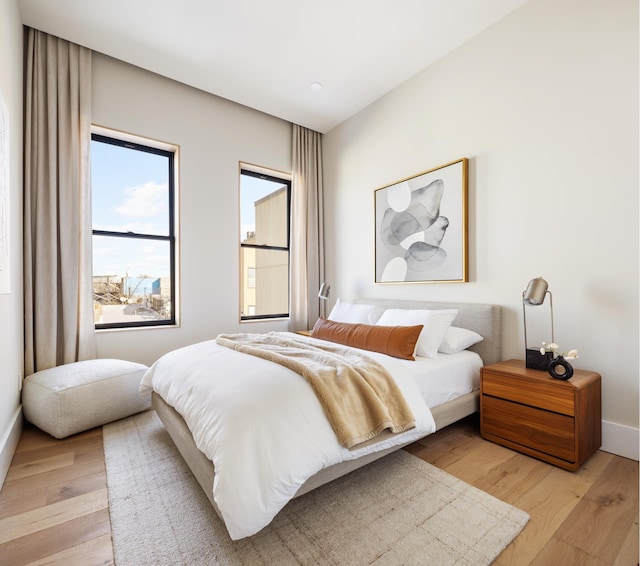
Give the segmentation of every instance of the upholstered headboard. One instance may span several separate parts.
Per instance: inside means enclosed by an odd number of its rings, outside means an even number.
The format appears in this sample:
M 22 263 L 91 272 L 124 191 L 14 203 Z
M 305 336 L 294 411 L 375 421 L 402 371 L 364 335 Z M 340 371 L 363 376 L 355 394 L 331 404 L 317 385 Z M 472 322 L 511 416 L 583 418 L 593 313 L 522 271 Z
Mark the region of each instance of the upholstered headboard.
M 485 365 L 491 364 L 501 360 L 501 345 L 502 341 L 501 332 L 501 313 L 499 305 L 471 303 L 441 302 L 359 298 L 353 301 L 354 303 L 375 305 L 385 308 L 410 309 L 457 309 L 458 313 L 453 322 L 454 326 L 470 329 L 483 336 L 483 341 L 468 348 L 480 355 Z

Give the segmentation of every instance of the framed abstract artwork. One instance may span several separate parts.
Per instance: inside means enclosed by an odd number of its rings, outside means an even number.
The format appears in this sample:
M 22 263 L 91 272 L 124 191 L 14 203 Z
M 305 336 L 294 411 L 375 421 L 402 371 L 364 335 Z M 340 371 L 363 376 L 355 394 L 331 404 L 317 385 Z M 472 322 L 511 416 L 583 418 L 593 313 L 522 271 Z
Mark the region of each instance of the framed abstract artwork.
M 375 283 L 432 282 L 468 282 L 468 158 L 463 158 L 374 190 L 375 226 Z

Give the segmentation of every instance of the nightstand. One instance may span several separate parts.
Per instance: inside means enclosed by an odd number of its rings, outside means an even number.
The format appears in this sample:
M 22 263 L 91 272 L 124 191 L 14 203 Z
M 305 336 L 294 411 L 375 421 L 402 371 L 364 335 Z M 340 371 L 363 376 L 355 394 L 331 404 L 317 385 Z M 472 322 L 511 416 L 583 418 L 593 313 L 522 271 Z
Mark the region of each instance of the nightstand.
M 508 360 L 483 367 L 481 371 L 481 433 L 483 438 L 571 471 L 577 470 L 601 445 L 601 376 L 594 372 L 575 370 L 572 379 L 564 381 L 552 378 L 547 372 L 526 368 L 523 360 Z

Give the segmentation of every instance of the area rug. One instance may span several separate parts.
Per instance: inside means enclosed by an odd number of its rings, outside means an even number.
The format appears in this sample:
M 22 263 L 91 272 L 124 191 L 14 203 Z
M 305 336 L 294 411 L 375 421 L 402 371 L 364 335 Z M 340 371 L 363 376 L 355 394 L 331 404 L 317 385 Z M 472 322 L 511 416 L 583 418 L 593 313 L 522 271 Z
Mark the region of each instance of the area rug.
M 270 525 L 254 536 L 233 542 L 153 410 L 104 426 L 104 446 L 115 561 L 118 566 L 285 565 L 429 565 L 434 566 L 490 564 L 524 527 L 529 518 L 527 514 L 459 480 L 403 450 L 398 451 L 289 503 Z

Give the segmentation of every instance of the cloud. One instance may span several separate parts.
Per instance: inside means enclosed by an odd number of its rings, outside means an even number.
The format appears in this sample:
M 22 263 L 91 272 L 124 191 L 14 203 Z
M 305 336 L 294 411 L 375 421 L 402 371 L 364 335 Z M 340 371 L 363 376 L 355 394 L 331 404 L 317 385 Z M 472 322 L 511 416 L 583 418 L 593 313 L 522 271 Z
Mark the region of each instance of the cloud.
M 98 229 L 114 232 L 125 232 L 131 231 L 140 234 L 155 234 L 159 232 L 159 230 L 152 221 L 150 222 L 130 222 L 126 224 L 112 224 L 100 225 Z
M 116 208 L 116 211 L 123 216 L 128 217 L 149 217 L 167 213 L 167 201 L 168 187 L 167 183 L 159 184 L 152 181 L 144 184 L 126 188 L 125 191 L 125 199 L 122 205 Z
M 170 263 L 167 244 L 123 238 L 101 236 L 98 240 L 94 240 L 93 253 L 93 276 L 113 275 L 121 277 L 128 275 L 132 277 L 137 277 L 144 274 L 153 278 L 169 276 Z

